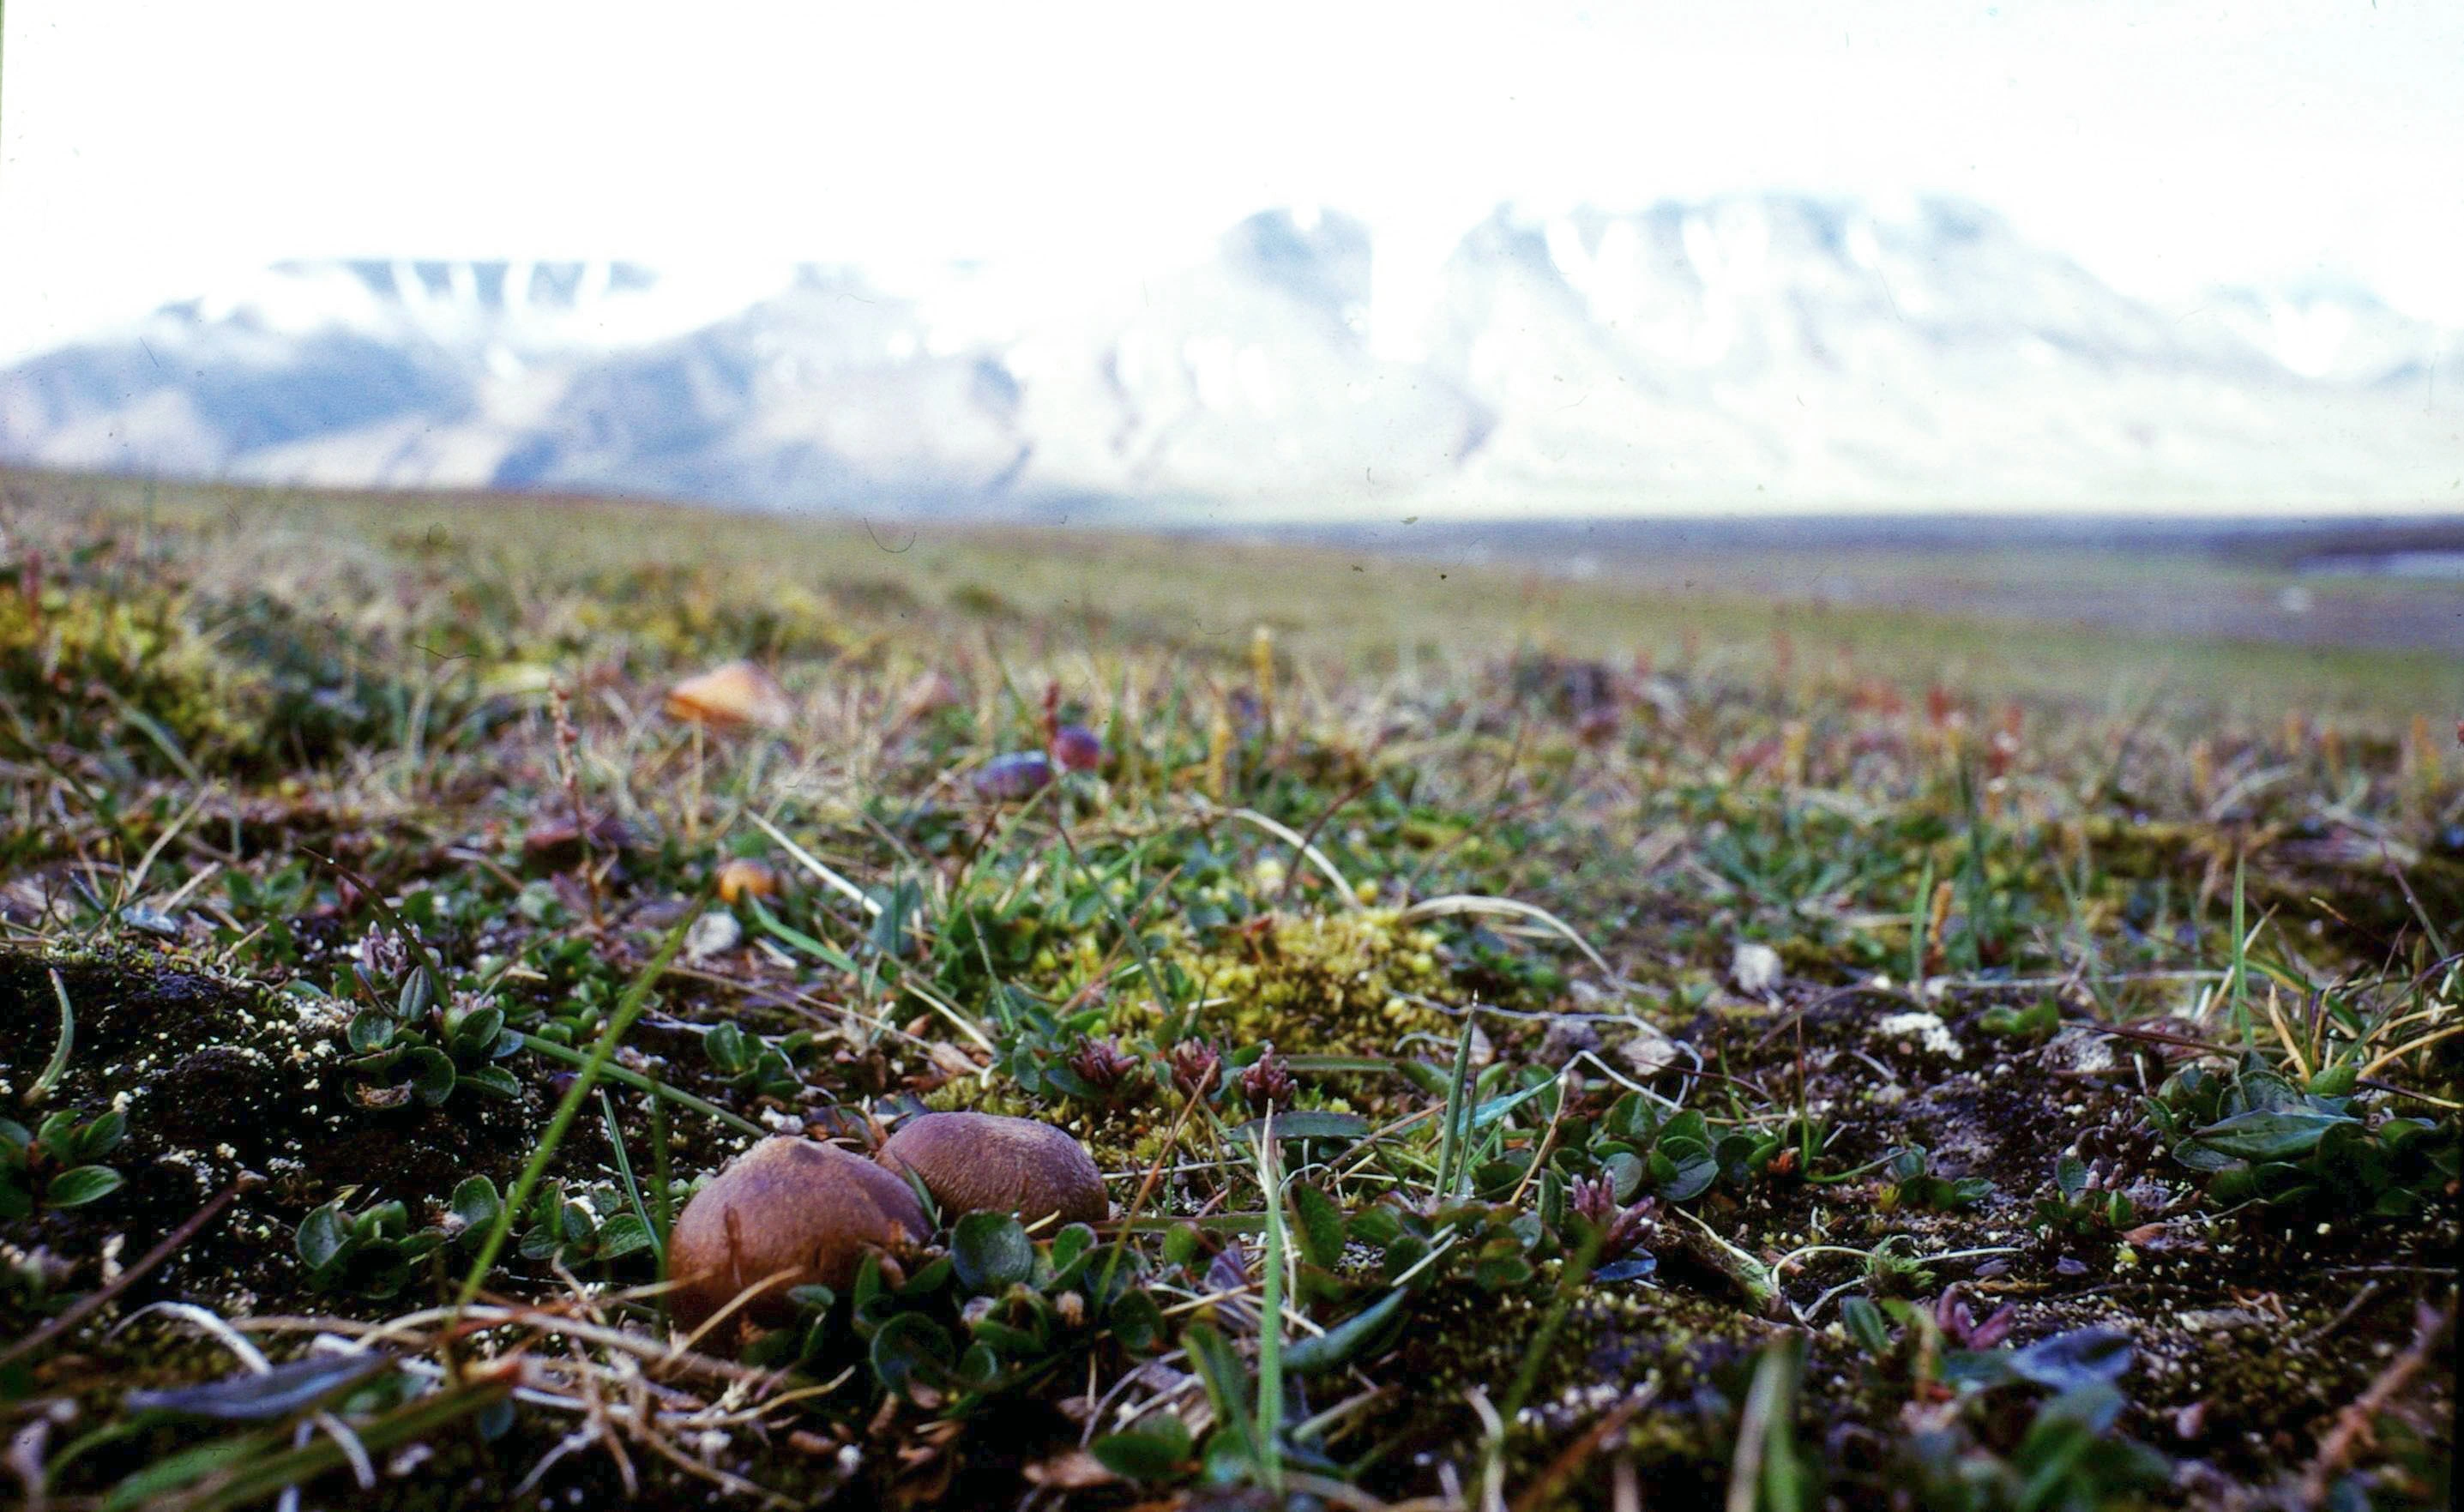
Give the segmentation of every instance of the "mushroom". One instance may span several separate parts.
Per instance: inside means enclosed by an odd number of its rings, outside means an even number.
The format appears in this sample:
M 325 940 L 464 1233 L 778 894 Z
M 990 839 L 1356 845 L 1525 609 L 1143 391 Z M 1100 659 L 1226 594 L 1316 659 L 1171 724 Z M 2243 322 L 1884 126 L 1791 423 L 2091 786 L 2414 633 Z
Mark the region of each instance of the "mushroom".
M 780 879 L 773 868 L 761 861 L 748 858 L 733 858 L 722 864 L 716 871 L 716 893 L 722 902 L 731 905 L 746 897 L 760 898 L 776 895 L 780 889 Z
M 813 1140 L 779 1136 L 756 1145 L 692 1198 L 675 1221 L 669 1251 L 669 1275 L 679 1283 L 671 1298 L 672 1312 L 685 1327 L 696 1327 L 747 1288 L 787 1272 L 745 1304 L 744 1317 L 775 1326 L 793 1320 L 794 1305 L 786 1294 L 794 1286 L 818 1283 L 842 1292 L 851 1285 L 867 1250 L 893 1250 L 929 1238 L 932 1225 L 905 1180 L 868 1160 Z
M 1063 1130 L 1033 1120 L 966 1111 L 926 1113 L 903 1124 L 882 1146 L 876 1158 L 892 1172 L 913 1172 L 940 1205 L 953 1215 L 980 1210 L 1012 1211 L 1029 1225 L 1052 1217 L 1064 1223 L 1102 1220 L 1110 1213 L 1109 1199 L 1099 1172 L 1087 1150 Z
M 671 718 L 719 729 L 734 729 L 751 724 L 780 729 L 791 723 L 794 710 L 783 690 L 771 675 L 751 662 L 731 662 L 678 683 L 667 694 L 664 711 Z

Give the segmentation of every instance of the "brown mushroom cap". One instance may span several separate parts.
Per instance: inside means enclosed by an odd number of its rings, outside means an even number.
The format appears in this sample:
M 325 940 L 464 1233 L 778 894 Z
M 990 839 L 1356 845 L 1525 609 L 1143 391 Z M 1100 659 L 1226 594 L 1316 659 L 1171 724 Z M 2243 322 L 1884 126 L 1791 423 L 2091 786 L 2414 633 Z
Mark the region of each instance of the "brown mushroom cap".
M 793 722 L 794 708 L 774 677 L 753 663 L 738 661 L 722 665 L 676 684 L 668 693 L 664 709 L 671 718 L 730 731 L 749 725 L 782 728 Z
M 844 1292 L 852 1284 L 867 1249 L 890 1249 L 929 1238 L 931 1225 L 906 1181 L 872 1162 L 809 1139 L 780 1137 L 759 1142 L 691 1199 L 675 1222 L 669 1249 L 669 1275 L 681 1284 L 670 1295 L 673 1314 L 686 1328 L 696 1326 L 745 1289 L 781 1271 L 793 1272 L 747 1303 L 743 1315 L 758 1323 L 778 1326 L 793 1319 L 794 1305 L 786 1294 L 793 1285 L 821 1284 Z
M 905 1122 L 884 1144 L 875 1158 L 893 1172 L 912 1171 L 950 1216 L 979 1210 L 1012 1211 L 1029 1225 L 1051 1216 L 1063 1223 L 1099 1221 L 1108 1216 L 1111 1205 L 1099 1172 L 1088 1151 L 1062 1129 L 1032 1120 L 974 1112 L 931 1112 Z

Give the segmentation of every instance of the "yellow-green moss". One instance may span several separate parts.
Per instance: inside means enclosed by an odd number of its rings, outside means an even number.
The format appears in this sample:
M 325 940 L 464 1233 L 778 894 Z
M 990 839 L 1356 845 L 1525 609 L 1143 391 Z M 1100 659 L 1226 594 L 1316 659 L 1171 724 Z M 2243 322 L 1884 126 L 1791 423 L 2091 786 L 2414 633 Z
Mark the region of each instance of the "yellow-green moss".
M 1446 980 L 1433 935 L 1401 924 L 1397 909 L 1374 909 L 1322 916 L 1280 917 L 1257 931 L 1228 931 L 1207 947 L 1183 946 L 1172 957 L 1199 987 L 1204 1003 L 1196 1027 L 1200 1034 L 1241 1045 L 1270 1040 L 1285 1054 L 1362 1054 L 1385 1052 L 1404 1033 L 1443 1029 L 1443 1017 L 1406 996 L 1443 997 Z M 1153 1003 L 1124 1003 L 1114 1016 L 1115 1026 L 1125 1031 L 1153 1026 Z
M 124 599 L 89 588 L 55 585 L 43 590 L 39 611 L 20 594 L 0 594 L 0 688 L 42 727 L 63 735 L 79 709 L 109 722 L 126 718 L 119 705 L 141 711 L 195 760 L 246 751 L 257 732 L 246 712 L 253 700 L 247 678 L 194 630 L 180 595 Z

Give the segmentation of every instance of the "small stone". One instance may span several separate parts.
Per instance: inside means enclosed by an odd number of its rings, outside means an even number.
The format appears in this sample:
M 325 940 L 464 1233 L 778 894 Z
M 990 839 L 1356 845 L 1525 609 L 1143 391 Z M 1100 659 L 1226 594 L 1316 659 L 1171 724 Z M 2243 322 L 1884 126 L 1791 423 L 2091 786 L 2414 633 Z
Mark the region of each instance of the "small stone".
M 152 909 L 132 905 L 120 909 L 120 919 L 130 929 L 165 939 L 178 939 L 183 931 L 182 920 Z
M 637 843 L 631 828 L 611 815 L 597 819 L 584 827 L 568 815 L 546 818 L 525 831 L 522 842 L 524 865 L 547 870 L 564 870 L 582 862 L 586 855 L 604 857 L 622 852 Z
M 682 952 L 687 959 L 697 962 L 735 948 L 741 940 L 742 929 L 733 914 L 722 911 L 709 911 L 702 914 L 688 930 Z
M 1740 941 L 1734 945 L 1730 973 L 1731 980 L 1737 991 L 1748 996 L 1761 996 L 1769 992 L 1783 975 L 1783 963 L 1777 952 L 1768 945 Z
M 1639 1075 L 1648 1077 L 1659 1073 L 1676 1063 L 1680 1057 L 1679 1043 L 1664 1032 L 1652 1025 L 1644 1024 L 1616 1047 L 1617 1056 Z

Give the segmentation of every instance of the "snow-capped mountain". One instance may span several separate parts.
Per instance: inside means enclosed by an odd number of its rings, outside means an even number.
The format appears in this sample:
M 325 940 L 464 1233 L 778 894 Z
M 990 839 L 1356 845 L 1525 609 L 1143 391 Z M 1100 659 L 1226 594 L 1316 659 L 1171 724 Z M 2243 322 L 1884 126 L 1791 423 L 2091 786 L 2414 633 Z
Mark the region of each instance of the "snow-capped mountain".
M 1934 201 L 1895 221 L 1844 202 L 1765 196 L 1542 219 L 1502 209 L 1463 237 L 1441 266 L 1398 276 L 1365 225 L 1340 214 L 1268 211 L 1228 230 L 1207 255 L 1112 282 L 1041 283 L 1017 270 L 977 267 L 915 283 L 825 266 L 688 282 L 632 264 L 362 262 L 285 264 L 232 294 L 166 307 L 139 326 L 0 370 L 0 458 L 55 466 L 346 485 L 503 486 L 656 493 L 781 508 L 913 506 L 997 514 L 1166 504 L 1318 516 L 1366 511 L 1630 513 L 1769 501 L 1802 507 L 2044 506 L 2255 509 L 2276 505 L 2455 508 L 2464 504 L 2464 378 L 2445 336 L 2351 289 L 2223 293 L 2178 316 L 2124 296 L 1972 204 Z

